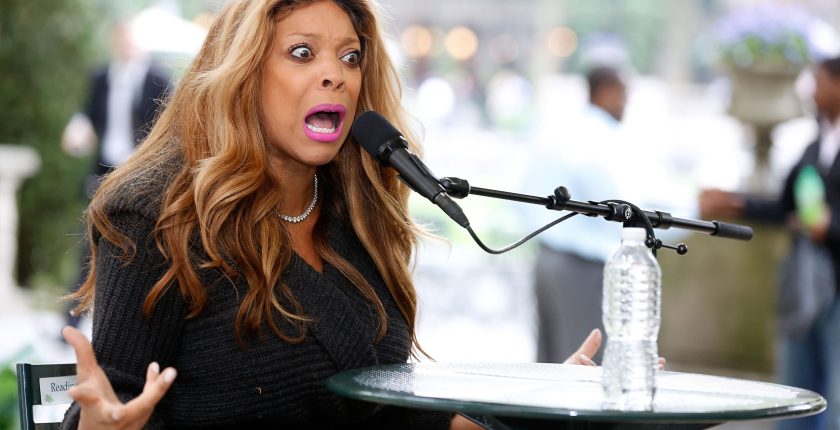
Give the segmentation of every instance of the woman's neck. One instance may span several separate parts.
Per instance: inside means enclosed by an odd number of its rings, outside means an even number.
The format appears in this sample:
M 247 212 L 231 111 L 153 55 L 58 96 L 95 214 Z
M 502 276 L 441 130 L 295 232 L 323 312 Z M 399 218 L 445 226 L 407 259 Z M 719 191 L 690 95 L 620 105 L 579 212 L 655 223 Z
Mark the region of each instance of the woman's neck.
M 280 205 L 279 211 L 283 214 L 294 216 L 298 215 L 304 212 L 313 200 L 314 190 L 314 183 L 316 172 L 316 168 L 312 166 L 306 166 L 298 165 L 292 166 L 286 165 L 278 167 L 277 163 L 273 163 L 272 167 L 274 179 L 278 182 L 283 194 L 283 198 Z
M 315 190 L 315 180 L 316 168 L 299 164 L 278 166 L 279 163 L 272 163 L 273 174 L 280 186 L 283 194 L 278 215 L 282 215 L 294 217 L 302 215 L 307 215 L 298 222 L 286 222 L 286 228 L 289 234 L 291 248 L 318 273 L 323 271 L 323 260 L 316 250 L 313 240 L 313 230 L 320 213 L 320 204 L 313 207 L 310 213 L 308 209 L 312 203 Z

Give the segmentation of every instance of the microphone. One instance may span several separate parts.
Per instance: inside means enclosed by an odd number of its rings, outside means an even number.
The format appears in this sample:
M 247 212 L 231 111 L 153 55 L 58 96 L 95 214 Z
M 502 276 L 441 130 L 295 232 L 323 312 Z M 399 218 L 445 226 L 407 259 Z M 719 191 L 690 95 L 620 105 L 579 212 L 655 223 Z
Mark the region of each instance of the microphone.
M 385 166 L 394 168 L 398 173 L 401 180 L 411 189 L 429 200 L 441 208 L 447 215 L 465 229 L 469 225 L 469 221 L 458 204 L 453 201 L 432 173 L 419 158 L 407 149 L 407 142 L 400 132 L 381 115 L 373 111 L 368 111 L 359 115 L 355 120 L 350 131 L 354 139 L 368 151 L 372 157 Z

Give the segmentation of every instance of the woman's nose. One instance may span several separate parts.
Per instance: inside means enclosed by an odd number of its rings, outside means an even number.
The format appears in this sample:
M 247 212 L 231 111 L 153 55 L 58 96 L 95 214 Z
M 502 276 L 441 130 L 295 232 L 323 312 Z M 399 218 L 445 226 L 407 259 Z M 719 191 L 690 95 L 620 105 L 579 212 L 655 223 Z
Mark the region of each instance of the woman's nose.
M 339 60 L 338 64 L 331 64 L 326 71 L 321 82 L 321 86 L 325 89 L 334 89 L 339 90 L 344 88 L 345 83 L 343 67 Z

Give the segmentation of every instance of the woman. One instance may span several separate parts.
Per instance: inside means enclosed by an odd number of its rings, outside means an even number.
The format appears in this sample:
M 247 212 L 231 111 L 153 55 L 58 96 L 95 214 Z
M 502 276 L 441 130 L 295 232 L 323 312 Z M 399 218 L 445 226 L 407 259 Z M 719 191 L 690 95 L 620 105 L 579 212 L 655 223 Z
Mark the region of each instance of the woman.
M 76 401 L 65 419 L 65 427 L 100 428 L 259 426 L 300 428 L 354 426 L 392 428 L 443 428 L 473 425 L 444 413 L 414 411 L 340 399 L 325 388 L 324 379 L 338 371 L 371 365 L 405 362 L 416 343 L 414 328 L 416 300 L 408 265 L 419 233 L 407 213 L 407 189 L 397 180 L 394 171 L 380 167 L 347 134 L 357 111 L 374 110 L 401 126 L 399 84 L 368 0 L 244 0 L 229 2 L 214 23 L 203 47 L 139 152 L 106 179 L 89 207 L 89 235 L 92 243 L 91 274 L 78 294 L 81 310 L 93 310 L 93 346 L 75 329 L 66 328 L 64 334 L 77 353 L 79 385 L 69 392 Z M 600 337 L 586 345 L 597 350 Z

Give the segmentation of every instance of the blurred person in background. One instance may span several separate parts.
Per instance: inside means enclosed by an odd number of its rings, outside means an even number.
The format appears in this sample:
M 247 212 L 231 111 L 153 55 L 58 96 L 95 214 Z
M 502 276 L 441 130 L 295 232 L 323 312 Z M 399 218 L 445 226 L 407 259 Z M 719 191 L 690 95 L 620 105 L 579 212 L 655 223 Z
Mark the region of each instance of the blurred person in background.
M 745 195 L 715 189 L 703 190 L 700 200 L 701 217 L 705 218 L 724 217 L 743 217 L 752 220 L 785 223 L 794 234 L 795 239 L 809 240 L 819 247 L 827 248 L 827 266 L 821 269 L 824 273 L 810 273 L 809 276 L 829 275 L 828 282 L 834 281 L 832 299 L 822 299 L 818 297 L 793 297 L 793 301 L 805 303 L 809 300 L 822 304 L 821 309 L 802 316 L 808 320 L 786 318 L 782 312 L 788 304 L 784 296 L 780 295 L 778 328 L 781 336 L 779 371 L 783 383 L 817 392 L 828 400 L 828 413 L 780 422 L 779 429 L 840 430 L 840 409 L 836 402 L 840 401 L 840 305 L 836 292 L 840 287 L 840 218 L 835 214 L 840 214 L 840 164 L 837 159 L 840 148 L 840 56 L 822 61 L 816 68 L 814 100 L 818 112 L 819 132 L 818 139 L 809 145 L 787 176 L 781 195 L 775 198 Z M 808 189 L 809 174 L 813 174 L 817 182 L 816 192 Z M 799 294 L 811 294 L 816 291 L 800 287 Z M 786 266 L 781 273 L 784 277 L 784 271 L 798 268 Z M 801 284 L 807 279 L 793 279 Z M 816 196 L 817 202 L 808 202 Z M 779 294 L 786 294 L 782 287 Z M 794 250 L 800 245 L 794 242 Z M 812 266 L 808 270 L 820 270 Z M 806 264 L 814 262 L 799 261 Z
M 108 64 L 98 69 L 92 74 L 84 113 L 75 114 L 65 129 L 62 141 L 62 149 L 71 156 L 84 156 L 95 149 L 94 165 L 87 183 L 86 194 L 90 197 L 103 176 L 128 159 L 151 129 L 161 102 L 172 85 L 169 75 L 164 69 L 151 60 L 150 55 L 137 45 L 132 32 L 131 21 L 127 20 L 117 23 L 113 29 L 111 43 L 112 59 Z
M 595 326 L 603 330 L 601 318 L 602 277 L 605 262 L 616 248 L 620 226 L 598 220 L 584 220 L 576 217 L 541 234 L 540 245 L 535 268 L 535 287 L 538 323 L 537 362 L 561 362 L 578 348 L 578 344 Z M 531 170 L 537 174 L 527 181 L 545 187 L 567 186 L 574 198 L 593 199 L 621 196 L 619 184 L 611 177 L 609 168 L 613 154 L 620 159 L 621 135 L 620 126 L 627 100 L 627 85 L 619 70 L 613 67 L 599 66 L 589 71 L 586 76 L 589 93 L 589 106 L 582 116 L 575 121 L 577 133 L 564 132 L 563 137 L 573 140 L 559 145 L 584 145 L 588 150 L 577 151 L 575 156 L 565 151 L 537 158 L 538 166 Z M 556 217 L 555 213 L 547 212 L 546 217 Z M 600 360 L 600 353 L 589 359 Z
M 173 87 L 168 73 L 152 61 L 148 53 L 139 47 L 132 33 L 132 25 L 129 19 L 116 24 L 112 32 L 111 45 L 112 60 L 92 74 L 85 110 L 73 116 L 65 128 L 62 138 L 62 148 L 69 155 L 78 157 L 85 156 L 95 150 L 94 163 L 85 181 L 84 192 L 87 198 L 91 198 L 102 178 L 130 157 L 151 128 L 156 117 L 158 108 L 166 94 Z M 75 291 L 87 276 L 88 245 L 84 242 L 83 257 L 78 280 L 74 286 Z M 78 325 L 78 317 L 70 314 L 67 321 L 74 326 Z
M 628 88 L 624 71 L 615 66 L 597 65 L 586 74 L 590 102 L 580 117 L 561 119 L 555 124 L 553 136 L 537 152 L 527 181 L 533 189 L 565 186 L 577 201 L 617 199 L 626 200 L 643 208 L 669 211 L 675 216 L 691 216 L 696 212 L 695 203 L 660 184 L 672 176 L 661 163 L 652 160 L 657 154 L 648 153 L 625 132 L 622 123 L 628 98 Z M 597 326 L 603 332 L 602 311 L 603 270 L 606 262 L 619 247 L 622 224 L 578 215 L 542 233 L 534 270 L 534 286 L 537 315 L 537 362 L 561 362 L 578 348 L 578 344 Z M 559 217 L 557 212 L 543 211 L 531 220 L 535 227 L 546 224 Z M 686 234 L 675 230 L 656 230 L 657 237 L 667 240 Z M 590 358 L 599 363 L 601 352 Z

